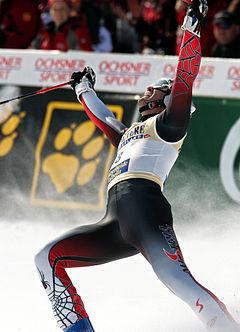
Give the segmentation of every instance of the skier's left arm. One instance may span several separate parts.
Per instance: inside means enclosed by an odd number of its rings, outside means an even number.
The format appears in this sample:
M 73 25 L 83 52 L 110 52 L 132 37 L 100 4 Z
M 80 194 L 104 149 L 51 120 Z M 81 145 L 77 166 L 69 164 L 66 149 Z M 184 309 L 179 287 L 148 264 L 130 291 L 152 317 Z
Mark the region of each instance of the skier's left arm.
M 92 68 L 86 66 L 82 72 L 74 72 L 71 77 L 73 81 L 71 85 L 75 91 L 78 99 L 81 104 L 83 104 L 85 110 L 90 119 L 104 132 L 110 142 L 117 148 L 123 133 L 127 127 L 124 124 L 117 120 L 113 113 L 109 110 L 103 102 L 98 98 L 94 89 L 94 85 L 96 80 L 95 74 Z
M 176 127 L 180 127 L 186 130 L 191 116 L 192 94 L 193 83 L 197 76 L 200 67 L 201 57 L 200 32 L 200 25 L 201 21 L 205 16 L 208 9 L 207 0 L 181 0 L 187 4 L 188 8 L 182 28 L 184 31 L 178 62 L 177 69 L 169 101 L 165 115 L 165 120 L 167 124 Z

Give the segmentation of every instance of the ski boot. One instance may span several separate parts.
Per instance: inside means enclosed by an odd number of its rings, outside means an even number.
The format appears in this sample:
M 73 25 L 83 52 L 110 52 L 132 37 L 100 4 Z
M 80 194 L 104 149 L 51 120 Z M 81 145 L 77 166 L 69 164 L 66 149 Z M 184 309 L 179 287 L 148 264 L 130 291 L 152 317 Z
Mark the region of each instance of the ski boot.
M 75 323 L 68 327 L 64 329 L 64 332 L 95 332 L 89 319 L 90 318 L 86 318 L 79 320 L 75 322 Z

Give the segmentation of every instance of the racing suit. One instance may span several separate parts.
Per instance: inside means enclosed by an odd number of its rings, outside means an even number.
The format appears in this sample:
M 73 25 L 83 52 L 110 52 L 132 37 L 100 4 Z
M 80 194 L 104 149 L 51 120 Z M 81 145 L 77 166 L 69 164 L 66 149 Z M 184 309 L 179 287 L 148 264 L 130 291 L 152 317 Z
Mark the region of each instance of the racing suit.
M 127 128 L 115 118 L 112 113 L 97 96 L 93 91 L 87 91 L 78 96 L 91 120 L 104 132 L 112 144 L 117 147 L 117 153 L 108 175 L 108 196 L 105 216 L 96 224 L 78 227 L 48 244 L 36 257 L 36 262 L 43 284 L 52 303 L 53 309 L 60 327 L 64 329 L 78 321 L 88 317 L 82 300 L 66 272 L 65 268 L 88 266 L 102 264 L 141 253 L 151 265 L 158 278 L 177 296 L 189 305 L 203 323 L 217 331 L 235 331 L 236 324 L 221 301 L 213 294 L 195 280 L 186 265 L 173 228 L 173 222 L 171 206 L 162 193 L 166 179 L 179 154 L 184 140 L 191 115 L 192 87 L 200 66 L 201 55 L 199 37 L 185 30 L 176 74 L 168 106 L 162 113 L 149 117 L 144 121 L 133 123 L 131 127 Z

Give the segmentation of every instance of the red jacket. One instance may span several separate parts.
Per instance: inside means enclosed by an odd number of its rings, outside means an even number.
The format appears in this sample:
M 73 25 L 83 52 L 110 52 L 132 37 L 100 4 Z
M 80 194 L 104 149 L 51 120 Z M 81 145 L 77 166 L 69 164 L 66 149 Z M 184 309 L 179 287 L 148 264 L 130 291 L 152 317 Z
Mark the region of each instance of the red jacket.
M 1 3 L 0 12 L 0 23 L 1 27 L 0 32 L 1 37 L 0 40 L 0 48 L 27 48 L 41 27 L 41 14 L 38 8 L 38 0 L 6 0 Z
M 82 17 L 72 17 L 65 23 L 56 29 L 54 22 L 51 22 L 44 27 L 40 32 L 32 43 L 32 47 L 36 49 L 49 50 L 69 51 L 70 49 L 75 50 L 92 51 L 92 44 L 88 30 L 85 22 Z

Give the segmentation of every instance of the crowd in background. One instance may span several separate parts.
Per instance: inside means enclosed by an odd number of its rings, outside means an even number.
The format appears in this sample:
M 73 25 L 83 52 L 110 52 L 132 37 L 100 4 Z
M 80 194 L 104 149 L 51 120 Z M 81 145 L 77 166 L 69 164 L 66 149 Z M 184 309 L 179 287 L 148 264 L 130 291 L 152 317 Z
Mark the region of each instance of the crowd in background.
M 28 48 L 65 51 L 72 50 L 78 50 L 98 52 L 108 52 L 171 55 L 177 55 L 181 44 L 182 32 L 181 26 L 187 8 L 182 0 L 54 0 L 0 0 L 0 48 L 19 48 L 24 49 Z M 209 10 L 207 15 L 202 24 L 202 34 L 201 43 L 203 56 L 209 56 L 233 58 L 240 58 L 240 0 L 208 0 Z

